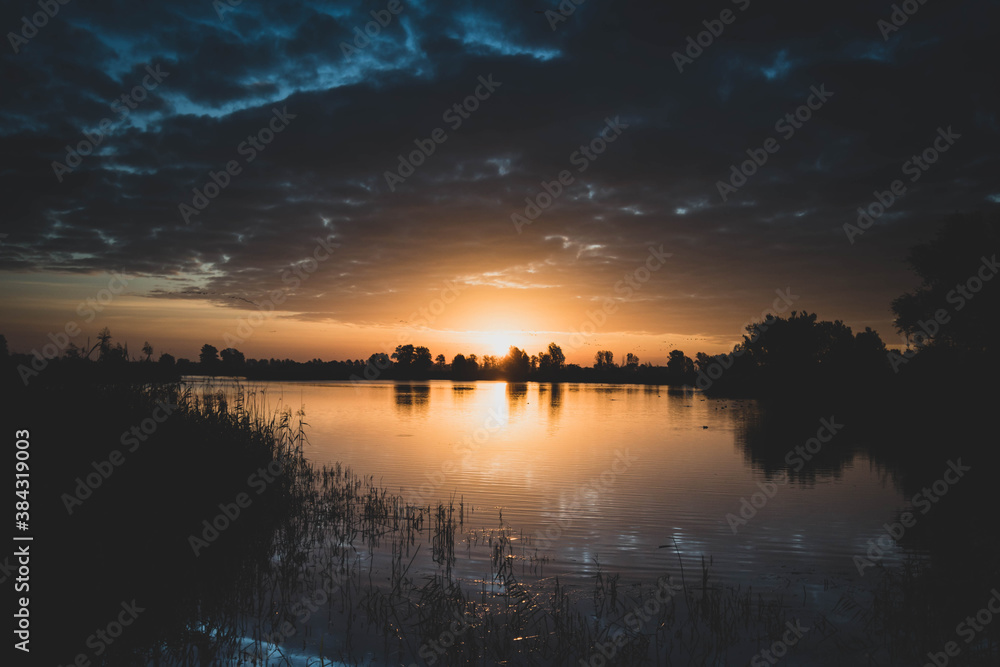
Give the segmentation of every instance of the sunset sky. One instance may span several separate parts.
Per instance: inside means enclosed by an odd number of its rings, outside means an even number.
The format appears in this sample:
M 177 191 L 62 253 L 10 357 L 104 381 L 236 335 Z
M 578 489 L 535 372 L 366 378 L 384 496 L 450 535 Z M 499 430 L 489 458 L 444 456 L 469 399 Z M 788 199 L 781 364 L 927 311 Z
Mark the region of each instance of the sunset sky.
M 1000 129 L 994 37 L 1000 12 L 997 2 L 925 2 L 896 29 L 891 2 L 779 3 L 751 0 L 687 3 L 584 0 L 562 16 L 553 2 L 240 2 L 200 0 L 168 3 L 70 2 L 34 31 L 21 20 L 39 11 L 37 3 L 6 3 L 0 17 L 5 38 L 0 89 L 0 166 L 5 204 L 0 221 L 0 329 L 14 351 L 27 352 L 75 321 L 79 346 L 105 325 L 136 353 L 146 339 L 160 352 L 194 359 L 202 343 L 237 347 L 249 357 L 356 359 L 409 341 L 441 353 L 501 354 L 512 344 L 537 354 L 550 340 L 562 344 L 569 361 L 590 365 L 598 348 L 662 364 L 670 350 L 723 352 L 739 340 L 743 325 L 769 311 L 780 293 L 794 295 L 793 306 L 861 329 L 870 325 L 897 347 L 889 302 L 917 284 L 903 260 L 909 247 L 930 237 L 955 211 L 1000 211 Z M 898 178 L 906 189 L 864 233 L 849 239 L 845 228 Z M 751 154 L 768 158 L 739 188 L 719 188 Z M 558 184 L 562 192 L 527 225 L 526 202 Z M 411 173 L 399 162 L 418 149 L 416 142 L 434 149 Z M 936 160 L 922 168 L 909 161 L 927 149 Z M 808 103 L 805 122 L 784 119 Z

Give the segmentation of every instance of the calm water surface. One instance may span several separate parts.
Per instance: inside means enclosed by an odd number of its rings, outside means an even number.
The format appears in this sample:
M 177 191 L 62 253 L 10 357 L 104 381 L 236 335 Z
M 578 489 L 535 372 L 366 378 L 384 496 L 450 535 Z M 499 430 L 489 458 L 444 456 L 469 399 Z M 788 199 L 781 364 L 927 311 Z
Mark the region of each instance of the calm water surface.
M 544 574 L 570 579 L 592 577 L 597 567 L 646 581 L 677 565 L 677 552 L 661 545 L 675 545 L 695 574 L 701 557 L 711 558 L 714 580 L 779 592 L 788 589 L 798 596 L 830 597 L 829 590 L 862 583 L 852 558 L 865 552 L 868 540 L 885 534 L 881 526 L 906 504 L 898 488 L 861 453 L 854 453 L 849 424 L 823 448 L 838 455 L 817 457 L 789 484 L 762 469 L 765 461 L 783 462 L 785 454 L 816 435 L 823 413 L 769 436 L 753 430 L 762 412 L 755 402 L 705 398 L 700 392 L 654 386 L 431 381 L 416 383 L 285 382 L 256 384 L 272 406 L 304 407 L 310 441 L 306 455 L 316 462 L 343 463 L 412 501 L 432 505 L 454 499 L 464 501 L 467 529 L 497 527 L 499 518 L 522 533 L 525 548 L 545 558 Z M 775 483 L 772 497 L 734 534 L 726 515 L 739 515 L 742 499 L 763 501 L 760 484 Z M 474 559 L 457 563 L 456 574 L 472 577 L 483 574 Z M 903 555 L 893 549 L 883 563 L 896 563 Z

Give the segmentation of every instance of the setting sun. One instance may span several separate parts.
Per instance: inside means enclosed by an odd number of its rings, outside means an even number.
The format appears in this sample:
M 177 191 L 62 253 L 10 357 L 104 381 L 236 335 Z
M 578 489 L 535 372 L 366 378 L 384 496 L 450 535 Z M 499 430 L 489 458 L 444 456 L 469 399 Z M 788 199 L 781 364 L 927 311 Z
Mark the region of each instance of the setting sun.
M 511 346 L 515 344 L 512 335 L 508 332 L 485 332 L 480 340 L 479 347 L 484 353 L 501 357 L 507 355 Z

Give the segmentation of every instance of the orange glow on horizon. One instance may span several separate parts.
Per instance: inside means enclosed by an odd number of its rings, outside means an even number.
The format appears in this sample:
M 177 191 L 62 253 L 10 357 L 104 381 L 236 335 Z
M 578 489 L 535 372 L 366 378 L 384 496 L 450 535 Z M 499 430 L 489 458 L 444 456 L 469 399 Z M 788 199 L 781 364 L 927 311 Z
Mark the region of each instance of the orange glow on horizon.
M 672 303 L 670 308 L 639 301 L 619 301 L 620 309 L 598 322 L 587 315 L 600 309 L 600 304 L 585 298 L 570 299 L 547 290 L 506 290 L 471 287 L 442 309 L 429 307 L 426 314 L 415 312 L 412 295 L 382 296 L 331 317 L 298 309 L 313 304 L 308 299 L 287 303 L 263 316 L 249 304 L 233 300 L 223 304 L 190 298 L 148 297 L 160 284 L 154 279 L 139 277 L 129 283 L 127 290 L 99 309 L 86 305 L 109 281 L 105 273 L 84 277 L 49 274 L 23 274 L 17 290 L 4 291 L 0 304 L 8 314 L 3 332 L 12 351 L 27 353 L 49 342 L 49 334 L 62 331 L 71 321 L 80 328 L 72 343 L 83 346 L 107 325 L 116 341 L 138 351 L 146 340 L 153 346 L 155 359 L 163 352 L 179 358 L 196 359 L 201 346 L 207 343 L 221 349 L 233 346 L 250 358 L 347 360 L 364 359 L 378 352 L 392 353 L 398 345 L 426 346 L 434 357 L 443 354 L 449 363 L 456 354 L 504 357 L 513 345 L 534 356 L 553 342 L 561 347 L 568 362 L 590 367 L 598 350 L 611 350 L 617 362 L 631 351 L 643 362 L 664 365 L 671 350 L 679 349 L 692 358 L 698 352 L 717 354 L 730 351 L 742 338 L 742 323 L 760 316 L 762 306 L 720 309 L 709 312 L 686 312 Z M 858 331 L 872 322 L 849 322 Z

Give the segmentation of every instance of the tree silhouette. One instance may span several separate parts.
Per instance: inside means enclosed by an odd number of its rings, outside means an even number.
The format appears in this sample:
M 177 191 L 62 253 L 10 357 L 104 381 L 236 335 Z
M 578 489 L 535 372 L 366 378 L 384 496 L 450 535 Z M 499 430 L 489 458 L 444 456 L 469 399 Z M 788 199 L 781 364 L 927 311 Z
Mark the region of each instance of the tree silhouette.
M 548 345 L 547 350 L 538 354 L 538 367 L 540 372 L 551 378 L 558 374 L 563 368 L 565 364 L 565 356 L 560 346 L 553 342 Z
M 614 367 L 614 356 L 611 350 L 600 350 L 595 355 L 595 361 L 594 368 L 599 370 L 606 371 Z
M 461 354 L 455 354 L 451 363 L 451 368 L 452 374 L 455 379 L 467 379 L 469 375 L 468 363 L 465 356 Z
M 423 376 L 430 370 L 433 365 L 433 361 L 431 353 L 427 347 L 420 346 L 413 349 L 414 353 L 411 365 L 413 372 L 419 376 Z
M 384 353 L 375 353 L 370 356 L 367 361 L 367 365 L 377 369 L 383 370 L 387 368 L 392 364 L 389 355 L 383 352 Z
M 383 352 L 371 354 L 361 371 L 366 379 L 373 380 L 379 378 L 381 374 L 391 367 L 392 363 L 390 356 Z
M 95 345 L 87 354 L 88 357 L 95 349 L 99 350 L 98 355 L 98 360 L 103 361 L 107 361 L 110 359 L 111 351 L 110 343 L 112 339 L 111 333 L 108 327 L 104 327 L 98 332 L 97 337 L 98 342 Z
M 683 384 L 693 384 L 694 380 L 694 362 L 680 350 L 672 350 L 668 356 L 668 361 L 666 365 L 667 376 L 672 383 Z
M 512 345 L 503 361 L 503 369 L 507 377 L 514 380 L 522 380 L 528 377 L 530 366 L 530 358 L 524 351 Z
M 207 368 L 214 367 L 219 361 L 217 348 L 211 345 L 206 343 L 201 348 L 199 356 L 199 362 Z
M 699 373 L 706 373 L 709 366 L 713 361 L 713 357 L 703 352 L 697 352 L 695 358 L 695 370 Z
M 704 389 L 707 382 L 717 393 L 747 395 L 777 395 L 834 394 L 846 392 L 860 380 L 866 381 L 865 390 L 872 390 L 879 386 L 876 380 L 885 379 L 889 368 L 884 346 L 877 334 L 869 328 L 855 336 L 842 321 L 819 321 L 815 313 L 792 311 L 787 318 L 768 315 L 761 321 L 747 325 L 743 341 L 735 347 L 732 353 L 711 357 L 698 353 L 697 358 L 698 386 Z
M 227 372 L 234 372 L 242 369 L 245 365 L 245 357 L 243 353 L 234 348 L 225 348 L 220 352 L 221 362 Z
M 639 357 L 631 352 L 627 354 L 623 366 L 626 369 L 630 371 L 636 371 L 639 365 Z
M 964 352 L 995 355 L 997 348 L 997 330 L 1000 323 L 1000 286 L 988 284 L 997 276 L 995 252 L 1000 243 L 1000 220 L 979 215 L 953 217 L 932 241 L 912 247 L 906 261 L 921 279 L 921 285 L 912 292 L 901 295 L 892 302 L 896 329 L 919 347 L 938 346 Z
M 145 341 L 142 347 L 142 353 L 146 355 L 145 361 L 149 362 L 154 351 L 152 345 L 147 341 Z
M 563 368 L 566 361 L 565 356 L 560 346 L 553 342 L 550 342 L 548 346 L 548 355 L 550 359 L 551 368 L 557 372 Z
M 433 360 L 430 351 L 427 347 L 416 347 L 411 344 L 398 346 L 391 356 L 395 361 L 396 376 L 405 379 L 424 375 L 433 365 Z
M 865 368 L 872 369 L 884 364 L 887 353 L 887 349 L 879 334 L 867 326 L 865 331 L 856 334 L 854 348 L 854 363 L 860 370 Z
M 411 343 L 410 344 L 397 346 L 396 350 L 392 353 L 391 358 L 396 361 L 396 366 L 404 371 L 409 370 L 414 358 L 414 347 Z

